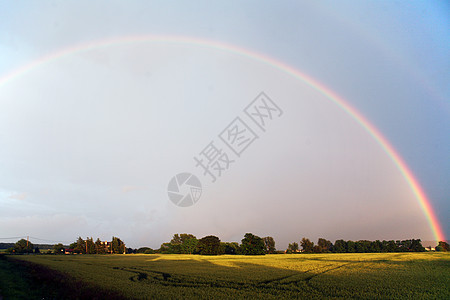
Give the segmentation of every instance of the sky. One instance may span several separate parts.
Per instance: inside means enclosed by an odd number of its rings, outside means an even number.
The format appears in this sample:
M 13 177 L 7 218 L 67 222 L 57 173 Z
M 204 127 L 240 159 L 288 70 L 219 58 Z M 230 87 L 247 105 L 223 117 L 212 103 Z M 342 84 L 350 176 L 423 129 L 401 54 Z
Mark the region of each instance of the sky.
M 426 241 L 433 240 L 434 236 L 419 202 L 395 163 L 365 128 L 323 91 L 335 93 L 376 128 L 399 154 L 425 192 L 447 238 L 450 231 L 450 161 L 449 8 L 446 2 L 402 1 L 147 1 L 0 1 L 0 242 L 15 242 L 10 237 L 33 236 L 36 242 L 74 242 L 78 236 L 108 239 L 117 235 L 131 247 L 149 246 L 156 249 L 175 233 L 191 233 L 199 237 L 212 234 L 224 241 L 240 241 L 246 232 L 274 237 L 279 250 L 303 237 L 360 240 L 421 238 Z M 178 207 L 169 199 L 168 186 L 172 178 L 181 173 L 193 174 L 201 183 L 201 197 L 190 207 Z M 219 162 L 227 167 L 213 178 L 194 159 L 207 161 L 205 153 L 212 149 L 220 150 Z M 257 103 L 266 103 L 266 117 L 262 127 L 252 110 Z M 238 149 L 230 147 L 233 129 L 246 129 Z M 323 88 L 311 84 L 304 78 L 311 78 Z M 190 193 L 185 184 L 178 193 Z

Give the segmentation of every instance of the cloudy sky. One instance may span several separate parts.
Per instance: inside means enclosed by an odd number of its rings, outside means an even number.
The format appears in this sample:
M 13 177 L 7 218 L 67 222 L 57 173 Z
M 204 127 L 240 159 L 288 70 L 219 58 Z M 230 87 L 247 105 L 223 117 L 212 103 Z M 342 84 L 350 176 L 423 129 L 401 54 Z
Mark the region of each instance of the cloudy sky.
M 246 232 L 274 237 L 280 250 L 303 237 L 335 239 L 434 239 L 433 233 L 417 200 L 398 168 L 382 148 L 356 120 L 322 92 L 274 64 L 275 60 L 315 80 L 338 95 L 375 126 L 397 151 L 425 191 L 445 232 L 450 232 L 450 162 L 449 7 L 446 3 L 331 1 L 178 1 L 145 2 L 137 1 L 0 1 L 0 238 L 8 243 L 9 237 L 30 236 L 50 241 L 71 242 L 79 236 L 110 239 L 112 235 L 119 236 L 131 247 L 148 246 L 156 248 L 177 232 L 189 232 L 201 237 L 212 233 L 227 241 L 240 241 Z M 169 181 L 176 175 L 185 172 L 194 174 L 203 185 L 199 201 L 190 207 L 179 207 L 170 201 L 167 192 Z M 213 181 L 193 159 L 202 158 L 211 142 L 219 151 L 222 164 L 229 158 L 230 165 Z M 265 102 L 277 108 L 261 129 L 244 111 L 262 91 L 271 99 Z M 226 137 L 237 117 L 248 133 L 241 141 L 246 148 L 237 156 L 219 136 Z

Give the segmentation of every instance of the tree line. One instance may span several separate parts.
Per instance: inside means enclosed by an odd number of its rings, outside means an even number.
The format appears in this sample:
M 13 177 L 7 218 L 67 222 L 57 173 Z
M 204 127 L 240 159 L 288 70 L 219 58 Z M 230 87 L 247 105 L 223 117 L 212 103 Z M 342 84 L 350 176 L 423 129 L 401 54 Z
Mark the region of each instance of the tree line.
M 122 254 L 127 253 L 127 249 L 124 242 L 120 238 L 116 237 L 112 237 L 111 242 L 105 241 L 101 241 L 98 237 L 95 243 L 92 237 L 85 240 L 80 237 L 74 242 L 67 247 L 60 243 L 53 245 L 53 251 L 49 251 L 54 254 L 64 254 L 68 253 L 75 254 Z M 14 247 L 11 247 L 6 250 L 7 253 L 16 254 L 37 253 L 35 254 L 41 253 L 40 248 L 35 246 L 32 242 L 22 239 L 14 244 Z
M 251 233 L 246 233 L 240 244 L 236 242 L 222 242 L 217 236 L 211 235 L 198 239 L 192 234 L 183 233 L 181 234 L 174 234 L 170 242 L 163 243 L 160 248 L 155 250 L 148 247 L 142 247 L 138 249 L 127 248 L 124 242 L 119 237 L 112 237 L 111 242 L 101 241 L 98 237 L 95 242 L 92 237 L 84 240 L 80 237 L 73 243 L 67 247 L 60 243 L 53 246 L 53 254 L 126 254 L 137 253 L 152 254 L 157 253 L 166 254 L 170 254 L 229 255 L 259 255 L 279 253 L 368 253 L 391 252 L 422 252 L 426 250 L 423 246 L 420 239 L 380 241 L 370 241 L 366 240 L 354 241 L 337 240 L 333 243 L 323 238 L 319 238 L 317 244 L 315 244 L 307 238 L 303 238 L 298 242 L 294 242 L 289 245 L 286 251 L 277 251 L 275 247 L 275 240 L 269 236 L 262 238 Z M 7 249 L 7 253 L 40 253 L 39 248 L 34 246 L 31 242 L 21 238 L 13 247 Z M 437 251 L 450 251 L 450 247 L 447 242 L 441 241 L 435 249 Z
M 77 241 L 69 245 L 68 251 L 77 254 L 125 254 L 127 249 L 124 242 L 119 238 L 113 236 L 111 242 L 101 241 L 98 237 L 95 243 L 92 237 L 85 240 L 83 240 L 80 236 Z M 57 253 L 65 251 L 64 245 L 60 244 L 54 245 L 54 252 Z
M 300 242 L 301 250 L 299 248 L 299 244 L 295 242 L 288 245 L 287 253 L 295 253 L 299 252 L 308 253 L 369 253 L 392 252 L 422 252 L 426 251 L 422 244 L 420 239 L 397 240 L 383 241 L 378 240 L 374 241 L 363 240 L 357 241 L 336 240 L 334 244 L 330 241 L 320 237 L 316 245 L 307 238 L 303 238 Z M 441 241 L 436 248 L 437 251 L 449 251 L 449 244 Z
M 236 242 L 223 242 L 216 236 L 211 235 L 198 239 L 192 234 L 182 233 L 184 234 L 175 234 L 170 242 L 164 243 L 161 246 L 158 250 L 153 251 L 157 253 L 168 254 L 188 254 L 211 255 L 232 254 L 249 255 L 261 255 L 275 253 L 275 240 L 271 237 L 266 237 L 262 238 L 251 233 L 246 233 L 240 244 Z
M 270 236 L 262 238 L 250 233 L 246 233 L 240 244 L 236 242 L 221 242 L 219 238 L 215 236 L 207 236 L 198 240 L 193 234 L 183 234 L 175 234 L 170 242 L 163 243 L 159 249 L 155 250 L 145 247 L 137 249 L 135 253 L 188 254 L 215 255 L 225 254 L 254 255 L 260 255 L 278 253 L 369 253 L 392 252 L 422 252 L 427 250 L 422 245 L 421 240 L 417 239 L 381 241 L 370 241 L 366 240 L 354 241 L 336 240 L 334 244 L 330 241 L 320 237 L 316 245 L 307 238 L 302 238 L 299 243 L 295 242 L 289 245 L 286 251 L 277 251 L 275 247 L 275 240 Z M 440 241 L 438 246 L 436 246 L 436 251 L 450 251 L 449 243 Z

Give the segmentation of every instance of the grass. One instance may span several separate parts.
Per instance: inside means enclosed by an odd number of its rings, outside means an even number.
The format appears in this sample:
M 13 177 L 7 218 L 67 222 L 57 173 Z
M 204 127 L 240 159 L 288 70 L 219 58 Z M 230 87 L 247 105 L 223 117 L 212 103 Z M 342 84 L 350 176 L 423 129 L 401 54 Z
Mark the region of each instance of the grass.
M 126 297 L 118 291 L 103 288 L 96 284 L 91 282 L 87 282 L 73 277 L 66 273 L 54 270 L 43 265 L 9 258 L 4 255 L 0 255 L 0 299 L 24 299 L 28 300 L 37 299 L 126 299 Z
M 328 298 L 344 299 L 353 298 L 378 299 L 450 299 L 450 255 L 443 253 L 386 253 L 382 254 L 303 254 L 254 256 L 205 256 L 183 255 L 57 255 L 17 256 L 22 261 L 32 262 L 69 275 L 75 280 L 103 289 L 120 293 L 130 298 L 173 299 L 198 298 L 202 299 L 241 298 L 257 297 L 266 299 L 297 298 L 319 299 Z

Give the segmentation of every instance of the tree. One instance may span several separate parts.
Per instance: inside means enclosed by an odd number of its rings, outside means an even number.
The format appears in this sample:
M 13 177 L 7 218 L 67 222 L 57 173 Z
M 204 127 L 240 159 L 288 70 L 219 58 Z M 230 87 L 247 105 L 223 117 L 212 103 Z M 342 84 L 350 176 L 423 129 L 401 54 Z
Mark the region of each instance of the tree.
M 333 248 L 333 252 L 338 253 L 345 253 L 347 250 L 347 242 L 341 239 L 342 240 L 336 240 Z
M 181 245 L 182 241 L 180 236 L 178 235 L 180 234 L 174 234 L 172 240 L 169 242 L 173 245 Z
M 408 252 L 410 251 L 411 243 L 412 245 L 411 240 L 401 240 L 400 243 L 400 251 L 403 252 Z
M 64 254 L 64 249 L 65 251 L 63 244 L 59 243 L 60 244 L 55 244 L 53 247 L 53 252 L 56 254 Z
M 214 236 L 207 236 L 202 238 L 198 241 L 197 248 L 197 253 L 201 255 L 216 255 L 220 254 L 220 240 L 218 237 Z
M 294 253 L 298 252 L 299 248 L 299 247 L 298 243 L 294 242 L 294 243 L 288 245 L 288 247 L 287 252 L 290 253 Z
M 79 237 L 76 242 L 76 246 L 73 248 L 75 253 L 79 253 L 84 254 L 86 253 L 86 242 L 80 237 Z
M 332 245 L 331 241 L 327 240 L 323 238 L 319 238 L 318 241 L 318 246 L 321 253 L 324 253 L 331 252 Z
M 396 240 L 396 242 L 395 240 L 396 248 L 395 252 L 403 252 L 404 250 L 404 248 L 402 242 L 400 240 Z
M 193 236 L 189 238 L 183 240 L 183 242 L 181 246 L 181 252 L 185 254 L 193 254 L 197 247 L 198 243 L 197 237 Z
M 96 246 L 94 242 L 92 236 L 91 238 L 87 238 L 86 242 L 85 240 L 87 252 L 85 253 L 90 254 L 96 254 L 97 252 Z
M 251 233 L 245 233 L 244 238 L 241 242 L 241 253 L 245 255 L 265 255 L 265 245 L 263 239 Z
M 411 242 L 410 249 L 411 251 L 416 252 L 424 252 L 425 250 L 425 248 L 423 247 L 420 239 L 413 239 Z
M 302 238 L 302 239 L 300 243 L 303 250 L 303 252 L 308 253 L 312 253 L 314 248 L 314 243 L 312 242 L 307 238 Z
M 165 243 L 161 244 L 161 245 L 158 251 L 158 252 L 162 254 L 173 254 L 172 250 L 172 246 L 171 243 Z
M 397 250 L 397 246 L 395 242 L 396 241 L 391 240 L 389 241 L 383 241 L 382 244 L 382 251 L 385 252 L 396 252 Z
M 170 250 L 169 252 L 175 254 L 181 254 L 181 250 L 182 240 L 179 234 L 174 234 L 169 246 Z
M 15 243 L 14 248 L 15 253 L 32 253 L 34 248 L 34 245 L 30 242 L 24 239 L 22 239 Z
M 103 242 L 98 238 L 97 239 L 95 243 L 95 248 L 96 254 L 105 254 L 107 251 L 106 244 Z
M 239 253 L 239 244 L 236 242 L 230 242 L 232 243 L 227 242 L 223 244 L 224 254 L 230 255 L 234 255 Z
M 263 241 L 265 245 L 265 252 L 268 254 L 272 254 L 276 251 L 275 246 L 275 242 L 273 238 L 273 237 L 268 236 L 263 238 Z
M 126 248 L 126 254 L 136 254 L 137 250 L 137 249 L 130 248 Z
M 112 240 L 110 245 L 110 249 L 112 253 L 117 254 L 124 254 L 126 251 L 125 245 L 123 241 L 120 240 L 120 238 L 114 237 L 112 237 Z
M 381 241 L 377 240 L 371 243 L 370 251 L 376 253 L 378 253 L 382 251 L 383 245 Z
M 190 234 L 182 233 L 184 234 L 174 234 L 172 239 L 168 245 L 168 249 L 166 249 L 166 253 L 179 254 L 191 254 L 195 251 L 198 241 L 196 237 L 194 235 Z
M 69 250 L 70 249 L 74 250 L 76 248 L 77 244 L 75 241 L 73 244 L 72 242 L 69 246 Z
M 141 254 L 154 254 L 155 252 L 154 250 L 148 247 L 142 247 L 138 249 L 137 248 L 136 253 Z
M 321 249 L 318 245 L 314 245 L 313 249 L 313 253 L 321 253 Z
M 180 234 L 181 244 L 183 244 L 187 241 L 192 239 L 196 239 L 197 238 L 193 235 L 191 234 L 182 233 L 184 234 Z
M 354 241 L 349 240 L 347 243 L 347 252 L 350 253 L 355 253 L 356 251 L 356 246 Z
M 436 251 L 442 251 L 446 252 L 450 251 L 450 247 L 448 243 L 444 241 L 439 241 L 438 246 L 435 247 Z
M 370 250 L 371 242 L 366 240 L 360 240 L 355 243 L 356 245 L 356 252 L 361 253 L 365 253 L 370 252 Z

